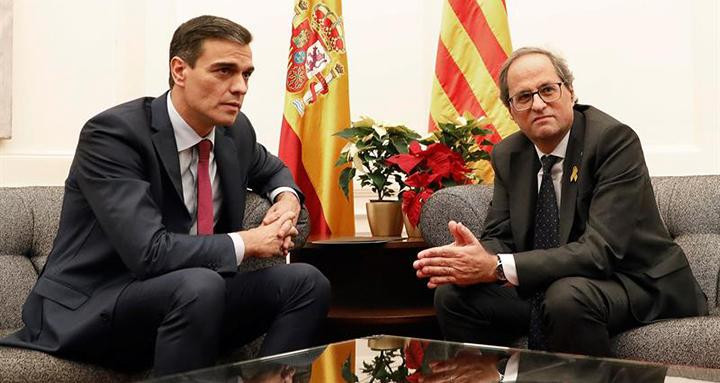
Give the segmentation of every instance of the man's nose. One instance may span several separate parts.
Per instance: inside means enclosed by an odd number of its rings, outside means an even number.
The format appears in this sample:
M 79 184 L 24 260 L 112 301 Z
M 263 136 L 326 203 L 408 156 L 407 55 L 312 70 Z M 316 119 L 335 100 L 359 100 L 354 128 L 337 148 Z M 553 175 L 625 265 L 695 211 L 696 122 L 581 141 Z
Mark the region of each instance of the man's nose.
M 534 93 L 533 96 L 532 108 L 534 109 L 541 110 L 547 106 L 547 103 L 540 97 L 539 93 Z
M 243 95 L 247 93 L 248 88 L 248 84 L 247 80 L 243 75 L 239 75 L 232 83 L 230 91 L 233 93 L 238 93 Z

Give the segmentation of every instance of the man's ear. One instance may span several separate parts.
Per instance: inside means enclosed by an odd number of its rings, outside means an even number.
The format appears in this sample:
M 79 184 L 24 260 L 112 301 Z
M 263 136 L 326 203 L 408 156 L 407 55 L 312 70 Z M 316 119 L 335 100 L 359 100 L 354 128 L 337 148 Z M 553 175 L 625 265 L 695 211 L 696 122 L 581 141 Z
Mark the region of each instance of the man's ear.
M 189 66 L 184 60 L 177 56 L 174 56 L 170 61 L 170 72 L 173 79 L 174 84 L 183 87 L 186 74 L 186 70 Z
M 573 104 L 576 102 L 576 98 L 573 87 L 572 85 L 568 86 L 569 85 L 565 85 L 568 90 L 570 93 Z

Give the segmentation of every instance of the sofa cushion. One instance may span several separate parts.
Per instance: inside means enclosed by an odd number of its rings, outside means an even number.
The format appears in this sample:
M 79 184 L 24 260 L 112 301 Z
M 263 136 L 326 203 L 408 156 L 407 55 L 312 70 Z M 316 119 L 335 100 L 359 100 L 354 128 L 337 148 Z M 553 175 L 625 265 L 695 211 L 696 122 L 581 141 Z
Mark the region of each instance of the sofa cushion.
M 138 374 L 127 374 L 111 370 L 94 365 L 62 359 L 39 351 L 9 347 L 0 347 L 0 381 L 5 382 L 66 382 L 70 383 L 81 382 L 126 382 L 139 380 L 148 377 L 149 372 Z M 0 337 L 7 335 L 10 331 L 0 331 Z
M 22 326 L 21 315 L 21 308 L 25 300 L 37 278 L 37 275 L 32 263 L 28 258 L 22 255 L 0 255 L 0 292 L 0 329 L 10 329 Z
M 424 204 L 421 214 L 420 227 L 423 237 L 430 245 L 435 246 L 447 244 L 453 241 L 446 224 L 451 220 L 462 222 L 476 235 L 482 232 L 488 208 L 492 198 L 493 191 L 491 185 L 465 185 L 441 189 L 434 193 L 430 199 Z
M 51 251 L 53 242 L 57 234 L 62 203 L 64 192 L 64 188 L 60 186 L 52 186 L 50 187 L 33 187 L 25 188 L 27 197 L 25 197 L 28 204 L 31 207 L 34 219 L 33 236 L 31 258 L 37 270 L 41 270 L 45 263 L 48 255 Z
M 718 279 L 718 272 L 720 269 L 720 257 L 714 256 L 720 248 L 720 234 L 684 234 L 674 238 L 684 251 L 687 257 L 693 273 L 708 299 L 708 308 L 711 314 L 715 315 L 720 313 L 718 306 L 718 293 L 720 286 Z
M 0 254 L 27 255 L 31 248 L 33 237 L 33 220 L 31 208 L 24 202 L 21 196 L 21 189 L 13 188 L 0 188 Z
M 720 353 L 715 352 L 717 344 L 720 344 L 720 322 L 714 316 L 707 316 L 665 320 L 630 330 L 619 335 L 611 340 L 617 357 L 624 358 L 672 364 L 693 365 L 714 368 L 720 368 Z
M 653 184 L 660 213 L 671 235 L 676 237 L 682 234 L 697 233 L 720 233 L 720 176 L 683 176 L 681 177 L 659 177 L 653 178 Z

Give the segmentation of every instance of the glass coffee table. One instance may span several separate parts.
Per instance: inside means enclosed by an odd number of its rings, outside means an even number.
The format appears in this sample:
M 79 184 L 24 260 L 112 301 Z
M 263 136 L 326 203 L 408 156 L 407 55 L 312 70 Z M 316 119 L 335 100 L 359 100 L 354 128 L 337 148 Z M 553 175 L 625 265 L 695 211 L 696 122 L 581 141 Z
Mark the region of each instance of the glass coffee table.
M 720 382 L 720 370 L 665 365 L 607 358 L 594 358 L 576 355 L 540 352 L 500 347 L 380 335 L 352 340 L 251 360 L 222 365 L 186 373 L 158 378 L 152 382 L 231 382 L 235 383 L 306 382 L 411 382 L 529 382 L 683 382 Z

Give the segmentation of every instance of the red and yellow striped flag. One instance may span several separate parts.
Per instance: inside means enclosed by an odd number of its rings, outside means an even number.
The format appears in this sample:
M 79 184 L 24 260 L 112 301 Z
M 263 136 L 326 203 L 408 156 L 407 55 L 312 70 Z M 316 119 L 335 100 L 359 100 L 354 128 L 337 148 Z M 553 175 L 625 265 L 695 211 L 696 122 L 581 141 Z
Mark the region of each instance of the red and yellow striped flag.
M 338 185 L 338 179 L 341 169 L 334 166 L 344 143 L 333 134 L 350 126 L 347 61 L 340 0 L 295 0 L 289 58 L 287 68 L 286 93 L 279 151 L 279 157 L 285 161 L 306 197 L 306 205 L 309 211 L 312 226 L 311 234 L 330 235 L 354 235 L 353 191 L 346 199 Z
M 518 129 L 507 110 L 499 98 L 498 75 L 502 65 L 512 51 L 505 4 L 505 0 L 445 0 L 436 63 L 435 77 L 433 81 L 430 117 L 430 130 L 435 130 L 438 121 L 453 121 L 468 112 L 476 117 L 486 116 L 492 124 L 488 128 L 494 132 L 486 138 L 495 143 Z M 492 182 L 493 175 L 490 163 L 484 162 L 481 166 L 480 173 L 485 182 Z

